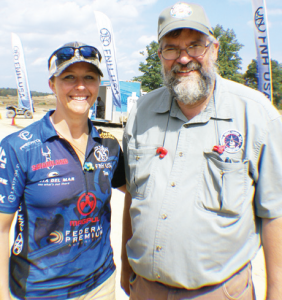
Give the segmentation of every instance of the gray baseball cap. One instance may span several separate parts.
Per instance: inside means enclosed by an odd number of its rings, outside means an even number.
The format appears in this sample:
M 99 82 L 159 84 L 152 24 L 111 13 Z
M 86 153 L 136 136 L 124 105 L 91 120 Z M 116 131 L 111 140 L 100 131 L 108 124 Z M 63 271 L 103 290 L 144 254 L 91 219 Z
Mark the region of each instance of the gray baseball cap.
M 67 68 L 71 65 L 78 62 L 86 62 L 91 64 L 95 66 L 99 75 L 103 77 L 103 74 L 99 66 L 101 61 L 102 57 L 99 51 L 95 47 L 79 42 L 72 42 L 65 44 L 52 53 L 48 61 L 49 79 L 54 76 L 58 76 Z
M 207 35 L 213 35 L 214 33 L 207 16 L 202 6 L 197 4 L 182 2 L 178 2 L 175 4 L 167 8 L 162 11 L 159 17 L 158 24 L 158 40 L 160 40 L 164 35 L 173 30 L 184 28 L 190 28 L 201 32 Z

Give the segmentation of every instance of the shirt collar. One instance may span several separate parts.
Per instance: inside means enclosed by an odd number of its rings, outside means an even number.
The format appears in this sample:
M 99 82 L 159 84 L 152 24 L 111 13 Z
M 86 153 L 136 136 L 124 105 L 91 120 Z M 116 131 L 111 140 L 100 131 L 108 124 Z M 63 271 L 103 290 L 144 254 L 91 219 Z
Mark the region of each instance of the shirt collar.
M 44 125 L 43 126 L 41 130 L 41 135 L 43 143 L 44 142 L 53 137 L 58 135 L 52 124 L 50 120 L 50 116 L 53 114 L 54 110 L 50 110 L 52 111 L 47 112 L 45 116 L 44 116 L 42 120 Z M 96 138 L 100 138 L 99 132 L 98 131 L 89 119 L 88 120 L 88 124 L 90 131 L 90 135 L 93 139 Z
M 220 119 L 227 120 L 232 119 L 232 114 L 230 104 L 230 100 L 227 95 L 226 98 L 224 95 L 227 91 L 222 78 L 216 73 L 216 80 L 214 92 L 205 110 L 198 115 L 193 118 L 189 123 L 202 123 L 207 122 L 210 118 L 216 119 Z M 176 101 L 173 100 L 171 95 L 169 91 L 166 87 L 162 87 L 163 90 L 159 97 L 155 97 L 154 102 L 153 111 L 157 113 L 167 113 L 171 108 L 171 116 L 176 117 L 186 122 L 188 122 L 186 118 L 183 114 Z

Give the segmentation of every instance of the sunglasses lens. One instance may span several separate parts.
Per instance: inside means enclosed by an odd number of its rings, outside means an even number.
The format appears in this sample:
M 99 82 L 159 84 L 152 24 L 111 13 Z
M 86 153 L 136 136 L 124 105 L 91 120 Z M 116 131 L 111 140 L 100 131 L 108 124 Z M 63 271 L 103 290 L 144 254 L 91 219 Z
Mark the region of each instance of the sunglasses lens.
M 56 61 L 56 65 L 58 66 L 64 62 L 64 61 L 69 60 L 74 56 L 74 49 L 72 48 L 65 47 L 67 48 L 63 48 L 59 50 L 56 54 L 57 59 Z
M 88 46 L 82 46 L 84 47 L 80 47 L 80 52 L 83 57 L 87 59 L 96 58 L 98 57 L 99 61 L 101 61 L 101 57 L 99 52 L 96 48 Z

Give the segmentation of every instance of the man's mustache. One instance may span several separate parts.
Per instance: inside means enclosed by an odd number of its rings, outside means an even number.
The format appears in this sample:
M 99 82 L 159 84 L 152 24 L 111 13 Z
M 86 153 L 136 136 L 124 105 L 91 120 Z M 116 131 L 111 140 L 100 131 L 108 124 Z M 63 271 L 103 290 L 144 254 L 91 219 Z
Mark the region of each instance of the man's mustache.
M 193 71 L 196 70 L 200 70 L 202 66 L 200 66 L 202 65 L 198 62 L 191 61 L 186 64 L 187 65 L 178 64 L 172 67 L 171 72 L 176 73 L 179 71 L 180 71 L 184 68 L 186 68 L 187 72 Z

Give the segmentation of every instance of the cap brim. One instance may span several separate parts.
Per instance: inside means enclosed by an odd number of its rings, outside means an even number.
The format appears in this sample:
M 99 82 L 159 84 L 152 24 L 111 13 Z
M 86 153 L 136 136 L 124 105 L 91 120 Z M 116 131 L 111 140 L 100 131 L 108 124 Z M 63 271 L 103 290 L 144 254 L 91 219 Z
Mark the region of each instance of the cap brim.
M 184 19 L 186 20 L 176 20 L 176 21 L 171 23 L 165 27 L 163 29 L 159 34 L 159 40 L 170 31 L 179 29 L 183 28 L 187 28 L 196 30 L 201 32 L 206 35 L 213 35 L 213 32 L 210 31 L 209 28 L 208 28 L 201 24 L 197 22 L 188 20 Z
M 85 62 L 90 64 L 96 67 L 97 71 L 102 78 L 103 76 L 103 74 L 101 70 L 97 65 L 98 62 L 99 64 L 98 58 L 93 60 L 94 59 L 86 59 L 80 56 L 78 57 L 75 56 L 60 65 L 57 69 L 56 72 L 52 73 L 50 71 L 49 75 L 49 79 L 54 76 L 56 77 L 60 75 L 63 71 L 71 65 L 75 63 L 81 62 Z

